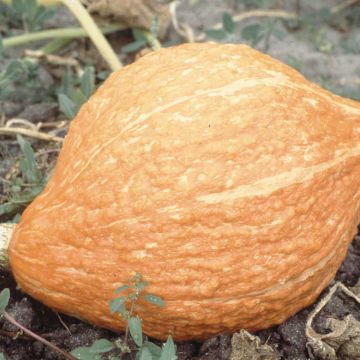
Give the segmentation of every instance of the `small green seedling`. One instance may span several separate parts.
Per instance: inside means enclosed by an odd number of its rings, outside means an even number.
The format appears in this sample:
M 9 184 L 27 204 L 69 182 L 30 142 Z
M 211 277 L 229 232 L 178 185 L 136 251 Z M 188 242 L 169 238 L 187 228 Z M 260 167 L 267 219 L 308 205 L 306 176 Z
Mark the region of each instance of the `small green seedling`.
M 127 321 L 124 340 L 118 339 L 113 342 L 103 339 L 99 340 L 88 347 L 80 347 L 75 349 L 70 353 L 78 359 L 83 360 L 100 360 L 102 353 L 114 351 L 115 355 L 110 359 L 115 360 L 121 359 L 123 354 L 131 352 L 128 342 L 129 334 L 137 347 L 136 360 L 177 360 L 176 348 L 171 336 L 169 336 L 165 344 L 161 347 L 151 342 L 144 340 L 141 321 L 139 317 L 134 315 L 136 303 L 140 298 L 157 306 L 163 307 L 165 304 L 163 300 L 156 295 L 142 292 L 150 284 L 143 280 L 141 273 L 136 273 L 134 277 L 131 279 L 130 284 L 122 285 L 115 290 L 115 294 L 121 295 L 109 302 L 111 313 L 117 313 Z

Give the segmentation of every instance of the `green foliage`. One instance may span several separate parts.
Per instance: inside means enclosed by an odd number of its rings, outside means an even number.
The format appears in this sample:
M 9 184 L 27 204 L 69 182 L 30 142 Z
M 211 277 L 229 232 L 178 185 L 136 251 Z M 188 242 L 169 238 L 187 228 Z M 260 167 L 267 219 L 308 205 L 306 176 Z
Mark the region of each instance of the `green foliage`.
M 140 50 L 141 49 L 146 46 L 147 42 L 147 40 L 142 30 L 140 29 L 134 28 L 133 30 L 132 28 L 132 33 L 134 40 L 134 41 L 122 47 L 122 52 L 127 53 L 135 52 Z
M 270 36 L 274 36 L 280 40 L 284 39 L 287 33 L 280 28 L 279 28 L 277 20 L 269 20 L 259 23 L 251 24 L 243 28 L 241 32 L 241 38 L 245 40 L 250 42 L 252 46 L 255 46 L 263 40 L 265 41 L 265 47 L 267 49 Z M 222 29 L 211 29 L 206 31 L 207 37 L 218 41 L 233 42 L 238 42 L 238 37 L 235 32 L 236 30 L 236 24 L 230 14 L 224 12 L 222 19 Z
M 128 324 L 130 333 L 132 338 L 138 347 L 141 348 L 143 344 L 142 328 L 141 324 L 141 320 L 139 317 L 135 316 L 130 316 L 128 320 Z
M 158 17 L 155 17 L 152 21 L 150 28 L 150 32 L 151 36 L 147 38 L 144 32 L 144 30 L 137 28 L 133 28 L 132 31 L 132 35 L 134 39 L 134 41 L 122 47 L 122 49 L 121 49 L 123 53 L 129 53 L 136 52 L 140 50 L 146 46 L 148 43 L 152 49 L 156 47 L 154 41 L 151 40 L 153 39 L 157 39 L 159 26 L 159 21 Z
M 0 360 L 6 360 L 5 356 L 1 353 L 0 354 Z
M 282 41 L 286 36 L 286 32 L 278 27 L 278 21 L 274 20 L 268 20 L 260 23 L 252 24 L 245 26 L 242 30 L 241 34 L 242 38 L 250 42 L 252 46 L 255 46 L 263 40 L 265 41 L 265 48 L 267 48 L 269 44 L 269 40 L 271 36 L 273 36 Z
M 116 354 L 111 359 L 115 360 L 120 358 L 115 356 L 131 351 L 126 341 L 129 333 L 137 347 L 136 360 L 177 360 L 176 347 L 170 335 L 163 347 L 157 345 L 144 339 L 142 328 L 142 322 L 139 317 L 133 315 L 137 301 L 141 298 L 146 301 L 157 306 L 165 306 L 165 302 L 159 297 L 153 294 L 143 293 L 144 289 L 150 284 L 146 281 L 144 281 L 140 273 L 136 273 L 134 277 L 130 280 L 130 284 L 121 285 L 113 292 L 119 296 L 109 302 L 110 312 L 117 313 L 127 321 L 127 325 L 124 342 L 119 339 L 112 342 L 102 339 L 97 341 L 103 341 L 100 346 L 101 354 L 112 350 Z M 89 347 L 81 347 L 74 349 L 71 353 L 80 360 L 96 360 L 100 359 L 100 351 L 94 348 L 95 343 Z
M 39 65 L 36 63 L 26 59 L 22 60 L 14 60 L 10 61 L 5 70 L 0 73 L 0 101 L 10 100 L 13 101 L 24 101 L 25 98 L 27 102 L 35 102 L 47 97 L 50 89 L 46 89 L 42 83 L 39 76 Z
M 12 7 L 16 15 L 18 15 L 22 19 L 25 31 L 32 31 L 37 30 L 42 28 L 44 21 L 52 17 L 55 13 L 55 9 L 50 7 L 38 6 L 37 1 L 35 0 L 12 0 Z
M 220 41 L 232 42 L 236 42 L 236 37 L 235 32 L 236 28 L 236 24 L 233 19 L 231 15 L 227 13 L 224 13 L 222 19 L 222 28 L 220 29 L 210 29 L 206 31 L 206 36 L 215 40 Z
M 79 347 L 74 350 L 70 353 L 78 359 L 83 360 L 100 360 L 101 358 L 101 354 L 106 353 L 114 349 L 114 344 L 108 340 L 104 339 L 102 339 L 95 341 L 91 346 L 87 347 Z
M 5 216 L 9 216 L 19 211 L 34 199 L 43 189 L 46 183 L 46 179 L 41 172 L 37 165 L 33 149 L 28 141 L 24 139 L 21 135 L 17 135 L 17 140 L 21 150 L 22 155 L 20 159 L 20 164 L 21 176 L 11 180 L 8 191 L 9 193 L 9 200 L 6 202 L 0 205 L 0 217 Z
M 301 28 L 301 35 L 307 40 L 314 45 L 315 49 L 322 52 L 328 52 L 332 49 L 332 45 L 329 41 L 327 36 L 328 30 L 327 26 L 331 26 L 332 16 L 330 10 L 327 8 L 322 8 L 317 11 L 302 10 L 299 20 L 295 22 L 288 22 L 288 26 L 291 28 Z
M 57 91 L 58 101 L 60 109 L 65 115 L 69 120 L 75 117 L 83 103 L 89 98 L 95 89 L 95 72 L 93 66 L 86 66 L 83 73 L 80 78 L 74 75 L 69 68 L 63 73 L 61 84 Z
M 5 310 L 9 302 L 10 296 L 10 291 L 7 287 L 0 292 L 0 314 Z

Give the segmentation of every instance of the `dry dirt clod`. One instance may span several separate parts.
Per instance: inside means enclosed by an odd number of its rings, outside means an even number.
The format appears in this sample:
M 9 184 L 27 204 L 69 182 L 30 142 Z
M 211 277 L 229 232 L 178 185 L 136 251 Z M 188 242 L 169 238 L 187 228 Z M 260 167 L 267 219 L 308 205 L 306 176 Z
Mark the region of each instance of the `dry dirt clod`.
M 104 18 L 110 18 L 111 20 L 123 22 L 130 27 L 135 27 L 147 29 L 150 29 L 153 20 L 157 17 L 159 21 L 158 35 L 160 38 L 164 37 L 170 23 L 171 18 L 168 4 L 164 4 L 157 0 L 115 0 L 111 1 L 105 0 L 82 0 L 82 3 L 87 6 L 90 13 L 95 13 Z
M 260 345 L 260 339 L 256 336 L 252 335 L 248 332 L 244 330 L 240 330 L 240 332 L 233 335 L 231 340 L 232 346 L 232 352 L 230 356 L 230 360 L 246 360 L 250 359 L 255 360 L 279 360 L 280 358 L 279 354 L 272 348 L 268 344 Z
M 309 350 L 317 356 L 317 358 L 327 360 L 335 360 L 339 359 L 346 360 L 353 360 L 360 359 L 360 323 L 352 314 L 348 315 L 342 320 L 330 318 L 325 321 L 325 325 L 330 331 L 324 334 L 316 332 L 312 326 L 312 324 L 314 319 L 332 299 L 338 289 L 342 291 L 349 298 L 356 301 L 360 309 L 360 299 L 356 294 L 340 283 L 336 283 L 330 290 L 328 294 L 324 297 L 316 307 L 314 311 L 309 318 L 306 325 L 306 333 L 309 339 L 307 346 Z

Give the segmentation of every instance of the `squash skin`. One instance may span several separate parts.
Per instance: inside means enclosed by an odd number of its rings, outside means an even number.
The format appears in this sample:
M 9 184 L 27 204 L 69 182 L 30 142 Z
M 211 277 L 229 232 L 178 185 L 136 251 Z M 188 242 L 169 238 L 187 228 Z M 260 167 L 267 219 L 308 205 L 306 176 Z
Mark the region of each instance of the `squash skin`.
M 243 45 L 223 45 L 208 43 L 183 45 L 149 54 L 135 63 L 114 73 L 82 108 L 72 124 L 63 146 L 54 174 L 43 193 L 27 208 L 14 232 L 9 249 L 9 260 L 16 280 L 23 290 L 52 308 L 114 331 L 125 327 L 119 316 L 110 314 L 108 304 L 115 288 L 127 282 L 135 272 L 140 272 L 150 283 L 148 291 L 164 298 L 167 307 L 160 309 L 141 301 L 135 309 L 142 319 L 145 334 L 164 340 L 169 333 L 177 340 L 204 338 L 223 332 L 232 332 L 242 328 L 252 331 L 278 324 L 313 302 L 334 277 L 360 222 L 360 103 L 336 96 L 307 81 L 296 71 L 270 57 Z

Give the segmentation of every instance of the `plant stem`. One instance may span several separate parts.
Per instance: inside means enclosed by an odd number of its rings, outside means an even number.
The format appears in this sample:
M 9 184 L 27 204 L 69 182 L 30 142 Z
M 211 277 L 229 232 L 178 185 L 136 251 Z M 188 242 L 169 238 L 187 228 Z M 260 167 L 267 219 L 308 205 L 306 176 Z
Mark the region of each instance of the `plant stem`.
M 79 0 L 63 0 L 59 1 L 49 0 L 47 1 L 41 1 L 37 4 L 47 6 L 61 3 L 64 4 L 77 19 L 93 42 L 95 46 L 113 71 L 123 66 L 121 62 L 93 19 L 85 8 Z M 6 1 L 6 3 L 10 3 L 10 1 Z
M 91 39 L 98 50 L 113 71 L 117 70 L 119 68 L 123 66 L 121 62 L 108 42 L 100 30 L 95 22 L 79 0 L 62 0 L 63 4 L 67 6 L 72 13 L 77 19 L 88 34 Z
M 88 33 L 82 28 L 60 28 L 58 29 L 47 30 L 41 31 L 28 33 L 3 39 L 3 44 L 4 48 L 6 48 L 23 44 L 30 42 L 48 39 L 71 38 L 69 39 L 87 37 Z M 125 29 L 127 27 L 122 24 L 113 24 L 105 27 L 100 30 L 105 34 Z
M 9 314 L 5 311 L 2 314 L 7 321 L 8 321 L 20 329 L 25 333 L 33 338 L 47 346 L 56 352 L 60 353 L 61 354 L 67 359 L 72 360 L 76 360 L 76 358 L 72 355 L 70 353 L 66 352 L 50 342 L 26 328 L 20 324 Z
M 39 50 L 43 52 L 45 54 L 53 54 L 55 53 L 70 43 L 73 39 L 74 38 L 55 38 L 49 42 L 41 48 Z
M 145 30 L 143 30 L 143 33 L 147 41 L 153 50 L 158 50 L 162 48 L 161 44 L 157 38 L 153 36 L 154 35 L 150 32 Z
M 125 346 L 129 346 L 127 345 L 128 341 L 129 327 L 128 325 L 127 325 L 125 330 L 124 343 Z M 135 300 L 132 300 L 131 308 L 130 309 L 129 316 L 127 320 L 130 318 L 133 312 L 135 304 Z M 120 360 L 121 360 L 124 354 L 125 353 L 121 353 L 120 358 Z

